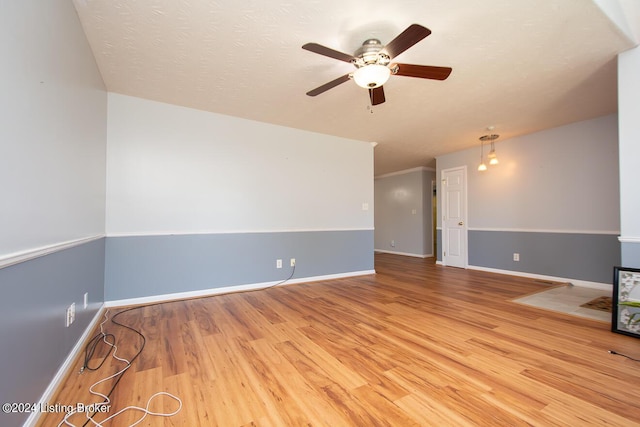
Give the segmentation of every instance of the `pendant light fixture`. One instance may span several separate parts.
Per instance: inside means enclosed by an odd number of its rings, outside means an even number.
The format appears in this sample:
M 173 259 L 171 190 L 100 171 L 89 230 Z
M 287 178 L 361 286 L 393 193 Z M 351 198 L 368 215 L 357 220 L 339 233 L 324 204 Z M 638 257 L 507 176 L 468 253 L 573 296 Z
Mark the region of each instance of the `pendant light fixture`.
M 490 151 L 488 155 L 490 165 L 494 165 L 498 164 L 498 160 L 495 151 L 494 141 L 499 138 L 499 135 L 495 134 L 491 134 L 489 135 L 485 135 L 479 138 L 484 142 L 490 141 L 491 147 Z
M 499 162 L 497 156 L 495 152 L 495 146 L 494 144 L 495 140 L 499 138 L 499 135 L 495 134 L 488 134 L 480 137 L 481 145 L 481 162 L 478 168 L 479 171 L 484 171 L 488 169 L 484 162 L 483 155 L 483 146 L 485 142 L 490 142 L 490 151 L 488 155 L 489 163 L 491 165 L 497 165 Z M 493 126 L 488 126 L 487 130 L 491 131 L 495 128 Z

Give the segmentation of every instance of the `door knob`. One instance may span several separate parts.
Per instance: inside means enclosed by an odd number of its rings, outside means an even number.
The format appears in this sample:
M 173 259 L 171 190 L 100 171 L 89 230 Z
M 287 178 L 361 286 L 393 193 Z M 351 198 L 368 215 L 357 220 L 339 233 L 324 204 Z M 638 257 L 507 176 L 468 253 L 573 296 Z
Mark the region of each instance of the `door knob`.
M 463 226 L 464 225 L 463 221 L 461 221 L 457 224 L 460 226 Z

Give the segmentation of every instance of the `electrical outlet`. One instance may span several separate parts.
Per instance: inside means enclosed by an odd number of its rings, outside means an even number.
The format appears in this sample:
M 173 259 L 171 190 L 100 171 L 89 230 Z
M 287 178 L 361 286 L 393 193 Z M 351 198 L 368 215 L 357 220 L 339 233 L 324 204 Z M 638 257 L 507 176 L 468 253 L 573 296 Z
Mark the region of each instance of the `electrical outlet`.
M 88 292 L 85 292 L 84 295 L 83 304 L 83 308 L 86 309 L 87 309 L 88 305 Z
M 74 322 L 75 318 L 75 303 L 73 303 L 67 308 L 66 313 L 66 327 L 68 327 Z
M 391 247 L 395 247 L 395 240 L 391 240 L 390 245 Z
M 513 261 L 519 262 L 520 260 L 520 254 L 518 253 L 513 253 Z
M 290 265 L 291 267 L 295 267 L 296 263 L 296 262 L 295 258 L 291 258 L 290 261 Z
M 281 267 L 282 269 L 282 259 L 277 259 L 276 262 L 276 268 L 280 269 Z

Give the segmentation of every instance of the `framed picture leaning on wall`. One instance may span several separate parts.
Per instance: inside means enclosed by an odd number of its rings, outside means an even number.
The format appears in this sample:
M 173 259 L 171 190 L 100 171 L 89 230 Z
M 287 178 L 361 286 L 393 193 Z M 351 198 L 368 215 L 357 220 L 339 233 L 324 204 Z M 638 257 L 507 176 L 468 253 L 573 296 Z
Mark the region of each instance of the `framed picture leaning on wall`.
M 611 330 L 614 332 L 637 337 L 640 337 L 640 269 L 636 268 L 614 267 L 613 293 L 612 304 L 612 321 Z

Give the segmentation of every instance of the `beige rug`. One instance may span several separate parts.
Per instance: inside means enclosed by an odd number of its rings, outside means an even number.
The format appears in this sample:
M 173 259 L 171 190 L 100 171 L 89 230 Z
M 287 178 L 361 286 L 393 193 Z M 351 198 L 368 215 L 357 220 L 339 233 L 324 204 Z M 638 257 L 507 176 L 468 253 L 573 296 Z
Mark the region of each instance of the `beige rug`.
M 608 292 L 598 289 L 575 286 L 560 286 L 515 299 L 513 301 L 518 303 L 569 314 L 598 320 L 611 323 L 611 316 L 610 312 L 592 307 L 584 307 L 595 300 L 599 300 Z

